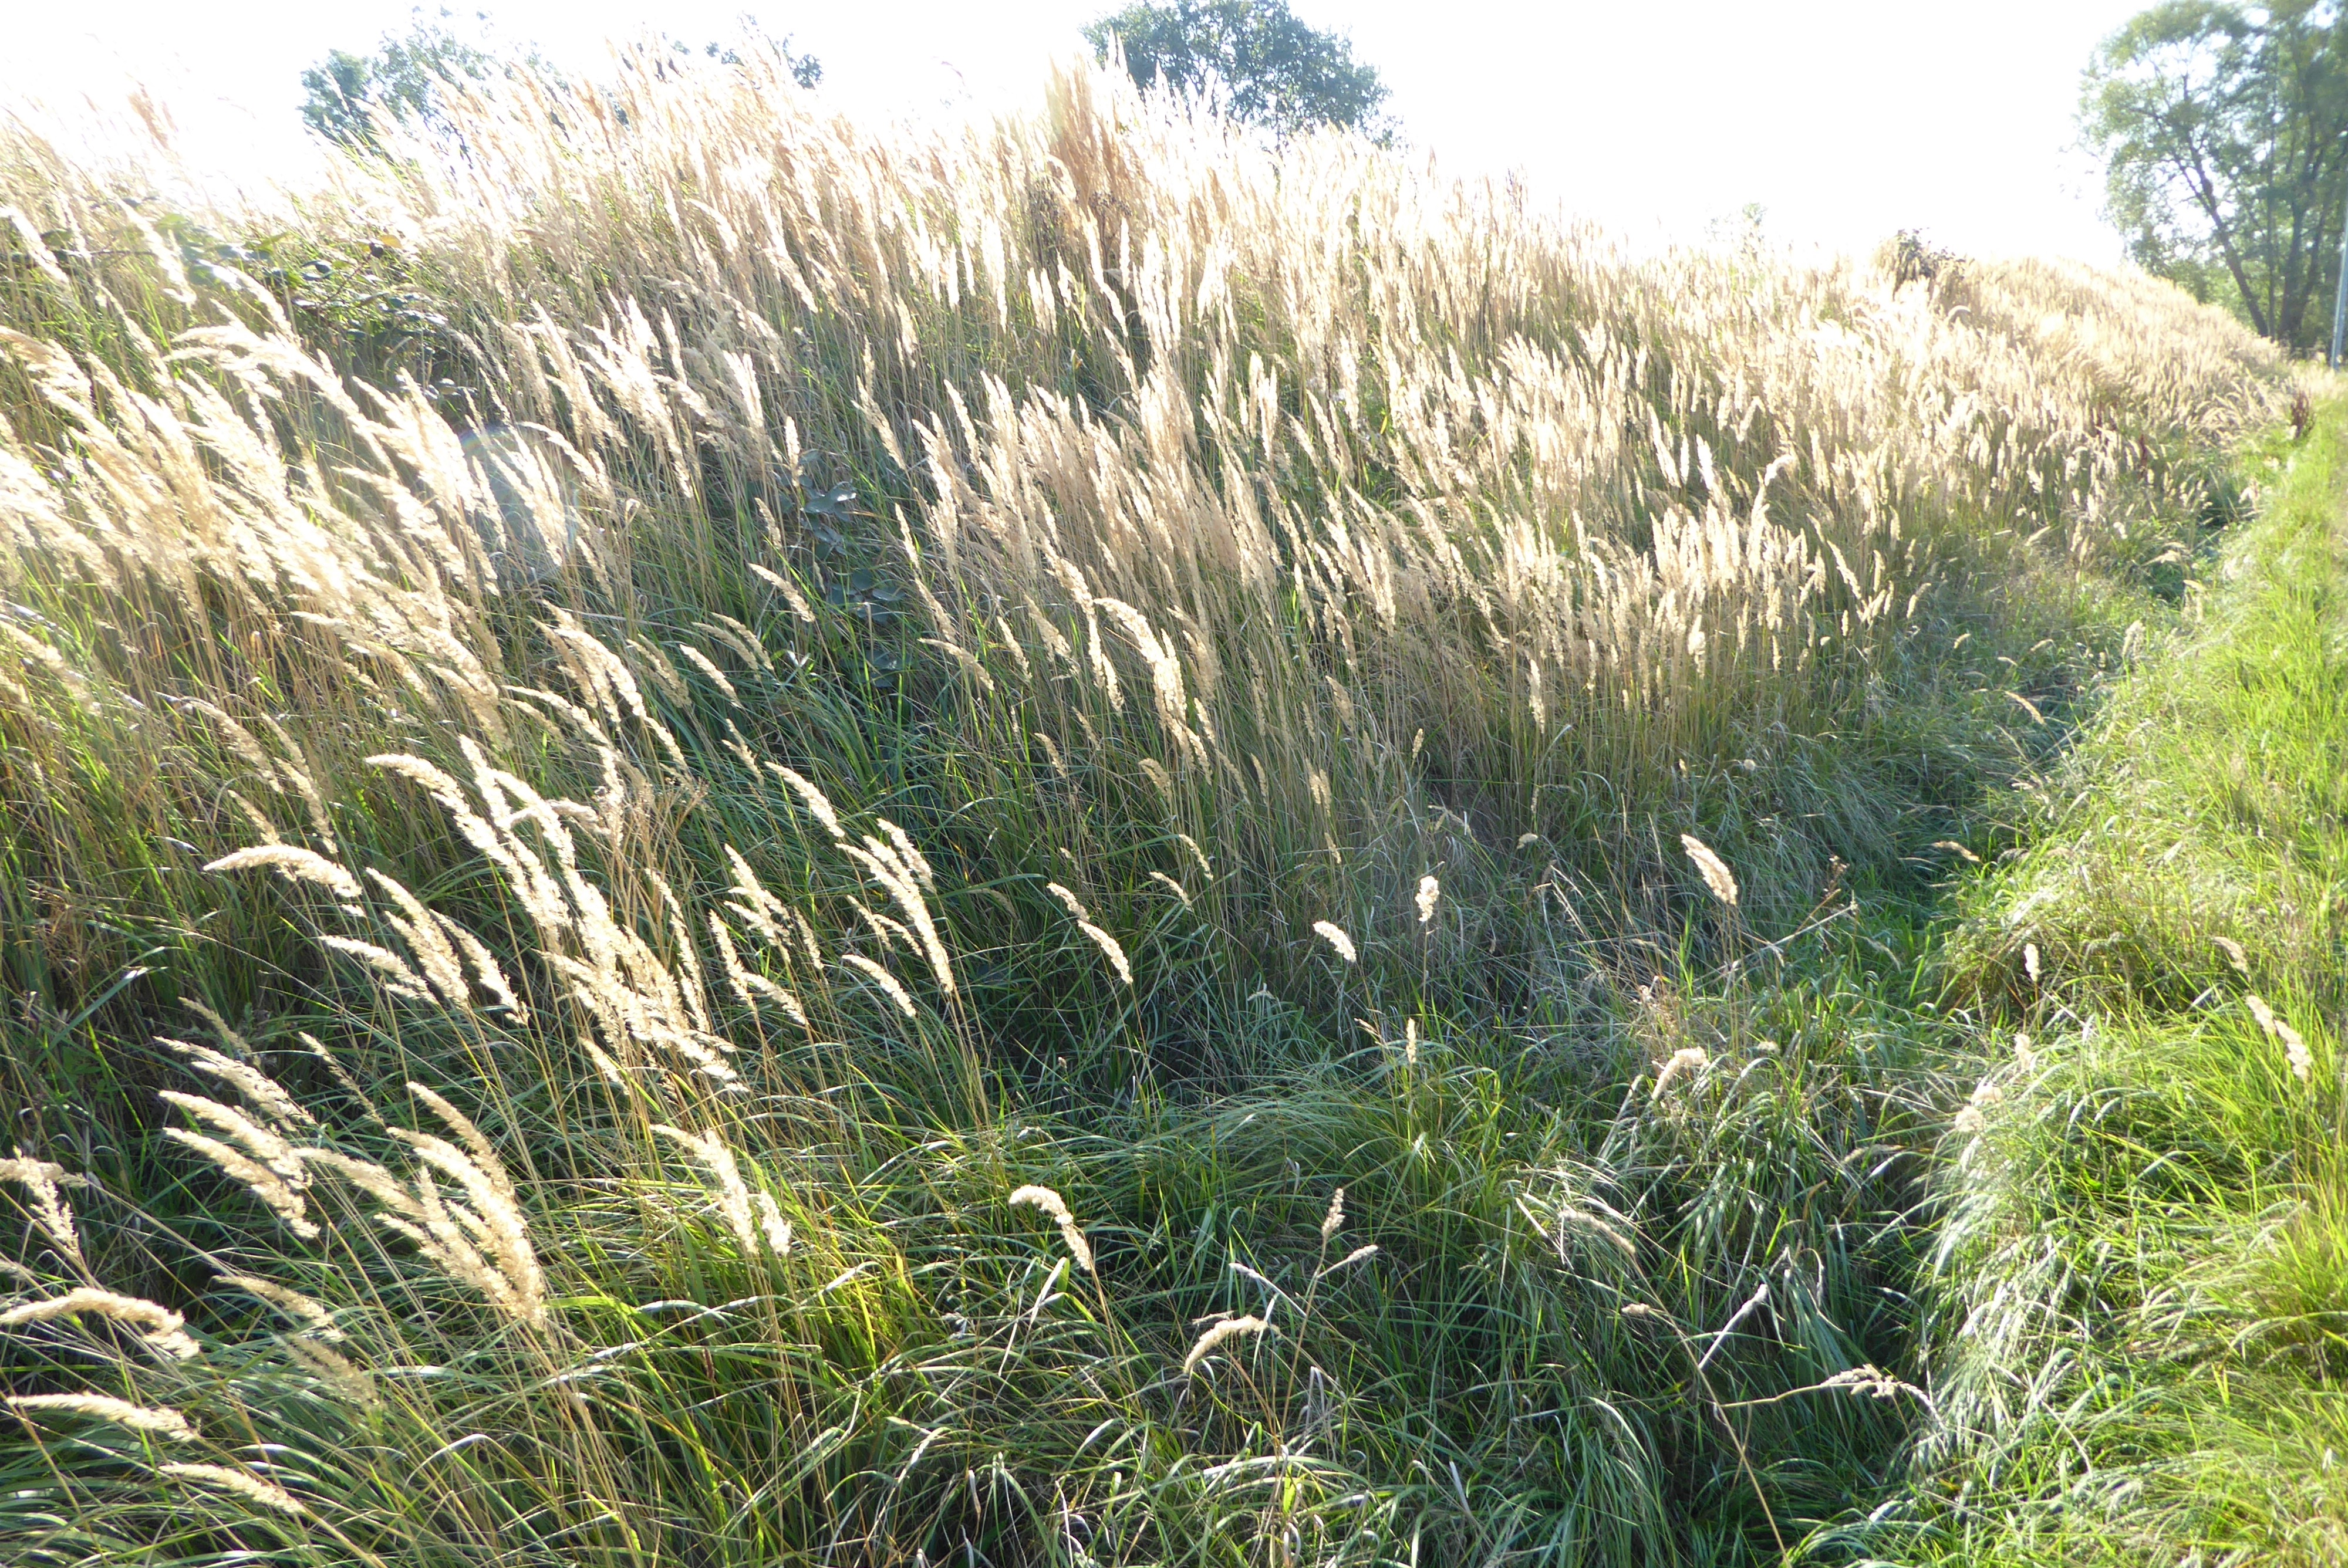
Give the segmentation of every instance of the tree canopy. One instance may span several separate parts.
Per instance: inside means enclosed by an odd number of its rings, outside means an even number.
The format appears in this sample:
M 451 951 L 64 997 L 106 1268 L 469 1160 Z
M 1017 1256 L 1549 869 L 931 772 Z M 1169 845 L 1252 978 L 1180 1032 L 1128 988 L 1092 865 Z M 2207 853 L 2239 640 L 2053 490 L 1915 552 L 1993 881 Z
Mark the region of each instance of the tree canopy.
M 486 77 L 496 63 L 492 56 L 419 16 L 406 37 L 386 36 L 375 53 L 360 56 L 338 49 L 301 76 L 305 97 L 301 113 L 305 122 L 330 139 L 355 149 L 373 146 L 369 110 L 377 104 L 396 114 L 419 116 L 429 111 L 434 85 L 441 81 Z
M 1086 36 L 1104 61 L 1121 45 L 1128 71 L 1145 88 L 1162 77 L 1171 88 L 1193 92 L 1220 82 L 1232 118 L 1286 134 L 1326 123 L 1391 135 L 1379 112 L 1389 93 L 1374 67 L 1354 59 L 1350 41 L 1339 34 L 1313 28 L 1293 15 L 1286 0 L 1172 0 L 1168 4 L 1135 3 L 1088 26 Z
M 2348 195 L 2348 26 L 2338 0 L 2289 0 L 2260 6 L 2188 0 L 2167 0 L 2130 20 L 2100 46 L 2083 81 L 2080 120 L 2085 138 L 2106 160 L 2106 210 L 2140 264 L 2239 313 L 2258 332 L 2294 349 L 2314 348 L 2329 334 L 2329 297 L 2339 260 L 2343 195 Z
M 304 120 L 330 139 L 357 149 L 374 146 L 369 111 L 378 106 L 398 116 L 430 117 L 434 92 L 441 83 L 480 78 L 506 67 L 507 60 L 461 39 L 445 26 L 424 18 L 420 10 L 407 36 L 386 36 L 373 54 L 358 55 L 338 50 L 302 74 Z M 804 88 L 819 83 L 824 71 L 818 57 L 792 51 L 788 36 L 778 39 L 765 34 L 746 17 L 736 39 L 695 46 L 664 36 L 659 46 L 670 56 L 699 56 L 734 66 L 755 55 L 770 56 Z M 529 63 L 546 68 L 533 55 Z

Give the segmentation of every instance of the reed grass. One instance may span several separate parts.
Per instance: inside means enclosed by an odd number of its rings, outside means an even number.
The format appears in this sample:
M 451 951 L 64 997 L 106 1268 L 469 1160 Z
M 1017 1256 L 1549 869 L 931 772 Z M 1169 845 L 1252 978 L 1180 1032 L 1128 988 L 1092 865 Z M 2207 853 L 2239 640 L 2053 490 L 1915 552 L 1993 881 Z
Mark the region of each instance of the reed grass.
M 2228 451 L 2291 406 L 2290 367 L 2225 319 L 2138 275 L 2016 262 L 1902 285 L 1886 262 L 1622 251 L 1529 201 L 1334 132 L 1267 146 L 1202 111 L 1072 69 L 1034 112 L 961 133 L 833 118 L 762 66 L 651 70 L 624 57 L 594 91 L 527 73 L 453 89 L 440 127 L 400 127 L 303 192 L 200 205 L 165 152 L 101 171 L 14 127 L 0 148 L 0 833 L 10 1305 L 0 1312 L 0 1537 L 24 1563 L 1246 1563 L 1772 1562 L 1878 1508 L 1931 1382 L 1910 1300 L 1962 1028 L 1918 1005 L 1923 920 L 1950 866 L 2009 845 L 2082 697 L 2199 604 L 2198 552 L 2240 508 Z M 2260 981 L 2323 1078 L 2334 1049 L 2302 989 Z M 2312 1289 L 2329 1234 L 2314 1231 L 2264 1289 Z

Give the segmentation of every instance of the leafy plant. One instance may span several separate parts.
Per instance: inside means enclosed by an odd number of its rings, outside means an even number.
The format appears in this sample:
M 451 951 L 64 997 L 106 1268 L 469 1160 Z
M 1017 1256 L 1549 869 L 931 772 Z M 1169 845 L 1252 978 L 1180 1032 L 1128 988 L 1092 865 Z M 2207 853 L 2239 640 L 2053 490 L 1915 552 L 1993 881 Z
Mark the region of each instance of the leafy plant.
M 1354 58 L 1350 44 L 1342 36 L 1311 27 L 1294 15 L 1286 0 L 1173 0 L 1169 5 L 1135 4 L 1089 24 L 1085 34 L 1104 62 L 1117 51 L 1136 83 L 1146 87 L 1161 79 L 1176 91 L 1196 93 L 1212 85 L 1227 95 L 1228 112 L 1236 119 L 1292 133 L 1326 123 L 1391 136 L 1378 111 L 1389 93 L 1374 67 Z
M 2322 305 L 2337 266 L 2343 195 L 2348 195 L 2348 15 L 2329 0 L 2299 0 L 2257 7 L 2196 0 L 2168 0 L 2130 20 L 2102 45 L 2081 86 L 2082 132 L 2106 160 L 2107 208 L 2138 263 L 2239 313 L 2257 331 L 2297 350 L 2316 346 L 2330 325 Z
M 443 83 L 482 79 L 499 67 L 494 56 L 459 38 L 445 26 L 423 18 L 420 10 L 406 36 L 386 36 L 372 55 L 356 55 L 342 50 L 332 51 L 324 61 L 302 72 L 304 98 L 301 111 L 304 122 L 326 138 L 355 149 L 374 149 L 376 142 L 373 117 L 378 113 L 428 118 L 436 113 L 436 92 Z

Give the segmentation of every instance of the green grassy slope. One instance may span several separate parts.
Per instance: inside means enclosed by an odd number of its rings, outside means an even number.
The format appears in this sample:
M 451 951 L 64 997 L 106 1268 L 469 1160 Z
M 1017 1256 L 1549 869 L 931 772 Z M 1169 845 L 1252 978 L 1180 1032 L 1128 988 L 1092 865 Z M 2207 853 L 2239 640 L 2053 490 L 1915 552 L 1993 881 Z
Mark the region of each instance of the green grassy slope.
M 1936 1500 L 1931 1553 L 1959 1562 L 2335 1563 L 2348 1552 L 2348 1173 L 2340 1031 L 2348 979 L 2348 426 L 2336 402 L 2300 446 L 2277 437 L 2241 459 L 2266 496 L 2254 521 L 2219 550 L 2214 581 L 2171 641 L 2140 662 L 2044 787 L 2024 853 L 1972 888 L 1947 962 L 1980 1051 L 1978 1084 L 1942 1145 L 1936 1184 L 1946 1214 L 1921 1280 L 1936 1405 L 1919 1460 Z

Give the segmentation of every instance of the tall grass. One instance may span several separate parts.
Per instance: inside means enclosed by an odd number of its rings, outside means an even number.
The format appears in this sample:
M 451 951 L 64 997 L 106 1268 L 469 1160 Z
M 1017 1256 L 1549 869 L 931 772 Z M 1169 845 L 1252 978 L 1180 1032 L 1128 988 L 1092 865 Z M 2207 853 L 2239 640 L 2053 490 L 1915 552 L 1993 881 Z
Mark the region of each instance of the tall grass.
M 1919 1411 L 1903 1290 L 1939 1088 L 1886 988 L 1916 954 L 1906 917 L 2054 743 L 2066 703 L 2178 600 L 2203 528 L 2230 516 L 2219 448 L 2283 408 L 2284 367 L 2223 319 L 2138 276 L 2000 264 L 1906 287 L 1872 261 L 1802 269 L 1757 253 L 1631 257 L 1530 206 L 1334 133 L 1279 146 L 1077 72 L 1034 115 L 958 135 L 828 119 L 779 78 L 624 65 L 593 94 L 527 76 L 458 92 L 440 130 L 385 127 L 379 158 L 271 207 L 192 209 L 165 160 L 102 176 L 19 129 L 0 157 L 0 210 L 19 248 L 0 282 L 0 505 L 14 670 L 0 685 L 12 1252 L 0 1531 L 31 1562 L 268 1555 L 295 1563 L 1767 1561 L 1869 1500 Z
M 2348 679 L 2342 641 L 2342 453 L 2335 409 L 2304 446 L 2269 441 L 2245 460 L 2274 493 L 2256 526 L 2224 551 L 2217 582 L 2173 647 L 2118 690 L 2090 736 L 2047 786 L 2031 850 L 1972 892 L 1950 968 L 1982 1050 L 1970 1105 L 1957 1115 L 1939 1179 L 1947 1214 L 1925 1286 L 1943 1375 L 1921 1443 L 1929 1479 L 1915 1519 L 1943 1554 L 1972 1562 L 2329 1563 L 2348 1553 L 2348 1495 L 2340 1483 L 2342 1334 L 2348 1322 L 2342 1225 L 2343 844 L 2341 823 Z

